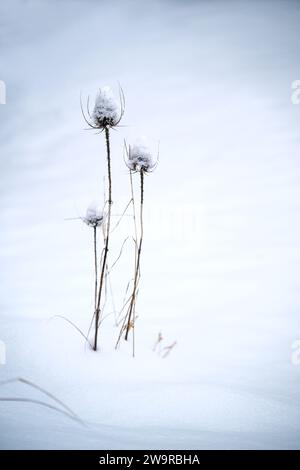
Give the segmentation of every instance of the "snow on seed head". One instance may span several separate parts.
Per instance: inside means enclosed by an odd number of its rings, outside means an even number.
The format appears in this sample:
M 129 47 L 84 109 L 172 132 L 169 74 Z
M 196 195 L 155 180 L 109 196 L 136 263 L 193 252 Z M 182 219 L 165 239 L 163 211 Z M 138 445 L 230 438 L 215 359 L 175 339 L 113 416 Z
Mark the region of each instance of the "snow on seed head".
M 98 227 L 102 225 L 103 219 L 103 213 L 101 209 L 99 207 L 96 202 L 93 202 L 88 206 L 85 217 L 84 216 L 83 221 L 88 225 L 94 227 Z
M 136 140 L 133 144 L 129 145 L 127 156 L 127 165 L 131 170 L 136 171 L 142 171 L 147 172 L 154 168 L 155 164 L 153 163 L 153 159 L 152 154 L 148 146 L 146 139 L 144 137 Z
M 95 101 L 94 109 L 92 115 L 93 123 L 95 127 L 102 129 L 108 126 L 111 127 L 116 126 L 119 122 L 122 116 L 122 111 L 119 105 L 112 92 L 111 88 L 106 86 L 99 89 L 99 91 Z

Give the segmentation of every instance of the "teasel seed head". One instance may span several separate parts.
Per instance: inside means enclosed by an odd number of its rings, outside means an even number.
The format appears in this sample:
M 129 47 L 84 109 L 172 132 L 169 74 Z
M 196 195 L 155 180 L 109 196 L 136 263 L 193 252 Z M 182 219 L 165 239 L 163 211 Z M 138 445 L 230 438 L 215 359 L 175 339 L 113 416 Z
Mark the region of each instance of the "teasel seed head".
M 95 202 L 93 202 L 88 206 L 85 217 L 83 219 L 84 222 L 89 226 L 96 228 L 101 226 L 103 222 L 104 218 L 104 215 L 102 211 Z
M 119 102 L 115 97 L 111 88 L 107 86 L 100 88 L 96 97 L 94 107 L 92 112 L 90 111 L 89 102 L 89 98 L 87 101 L 87 116 L 86 116 L 81 103 L 81 110 L 84 118 L 89 127 L 101 132 L 105 129 L 117 127 L 123 116 L 125 109 L 125 100 L 123 91 L 121 87 L 119 87 Z
M 131 171 L 136 172 L 141 172 L 147 173 L 151 172 L 156 168 L 158 160 L 153 161 L 153 156 L 148 146 L 145 137 L 136 140 L 134 143 L 127 146 L 125 141 L 126 157 L 125 161 L 127 166 Z

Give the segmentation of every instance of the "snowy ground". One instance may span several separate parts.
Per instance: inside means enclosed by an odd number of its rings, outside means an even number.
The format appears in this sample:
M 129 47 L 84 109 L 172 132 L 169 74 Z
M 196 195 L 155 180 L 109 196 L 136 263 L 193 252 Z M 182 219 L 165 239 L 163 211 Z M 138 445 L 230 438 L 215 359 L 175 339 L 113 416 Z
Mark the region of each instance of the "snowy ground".
M 0 380 L 22 377 L 48 390 L 74 410 L 84 422 L 84 426 L 51 409 L 30 403 L 0 402 L 0 447 L 4 449 L 42 448 L 209 448 L 300 448 L 300 366 L 291 361 L 293 341 L 300 339 L 300 263 L 300 168 L 299 163 L 300 107 L 291 103 L 291 82 L 300 78 L 299 3 L 291 1 L 239 2 L 191 2 L 161 1 L 141 6 L 139 2 L 27 1 L 14 0 L 0 6 L 1 78 L 7 84 L 7 104 L 0 106 L 1 171 L 0 296 L 0 340 L 6 344 L 7 362 L 0 366 Z M 70 325 L 54 315 L 65 315 L 86 332 L 92 311 L 92 232 L 79 221 L 64 220 L 82 215 L 91 199 L 102 198 L 105 161 L 103 137 L 84 130 L 78 96 L 95 95 L 98 85 L 116 84 L 121 81 L 127 101 L 124 127 L 113 135 L 114 216 L 120 213 L 128 200 L 128 176 L 122 160 L 122 141 L 143 133 L 160 142 L 160 165 L 146 180 L 145 240 L 136 332 L 136 359 L 131 358 L 131 345 L 122 343 L 119 351 L 113 350 L 118 333 L 112 316 L 108 317 L 100 336 L 101 350 L 96 354 L 85 347 L 84 341 Z M 132 262 L 132 252 L 129 244 L 112 278 L 116 307 L 120 307 Z M 52 401 L 20 382 L 0 386 L 0 396 Z M 165 346 L 177 340 L 176 347 L 165 360 L 152 350 L 159 331 L 163 333 Z M 111 260 L 116 256 L 130 223 L 127 218 L 112 238 Z

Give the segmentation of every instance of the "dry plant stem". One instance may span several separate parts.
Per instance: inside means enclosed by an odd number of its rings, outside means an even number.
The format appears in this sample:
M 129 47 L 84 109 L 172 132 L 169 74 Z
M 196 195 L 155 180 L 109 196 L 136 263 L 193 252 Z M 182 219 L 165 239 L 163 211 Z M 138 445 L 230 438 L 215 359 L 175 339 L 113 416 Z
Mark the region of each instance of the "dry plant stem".
M 88 338 L 88 335 L 85 335 L 79 327 L 74 323 L 66 317 L 62 315 L 56 315 L 49 319 L 51 320 L 55 318 L 58 318 L 62 319 L 67 322 L 74 327 L 76 331 L 77 331 L 84 337 L 87 342 L 91 345 Z
M 133 184 L 132 174 L 132 170 L 130 170 L 130 179 L 131 193 L 133 209 L 134 226 L 135 230 L 135 259 L 134 263 L 135 269 L 136 271 L 137 259 L 137 230 L 136 215 L 135 202 Z M 134 358 L 135 354 L 135 330 L 133 327 L 133 348 L 132 352 Z M 134 309 L 133 316 L 133 324 L 135 324 L 135 311 Z
M 133 185 L 132 170 L 130 170 L 130 181 L 131 193 L 131 197 L 133 209 L 134 228 L 135 230 L 135 267 L 136 269 L 137 253 L 137 248 L 136 250 L 137 242 L 137 230 L 136 215 L 135 202 Z
M 135 235 L 134 242 L 135 249 L 134 268 L 134 276 L 133 281 L 135 280 L 135 276 L 137 261 L 137 240 L 138 236 L 137 229 L 136 212 L 135 197 L 133 183 L 133 172 L 134 171 L 130 170 L 130 184 L 131 198 L 130 203 L 132 203 L 133 210 L 134 230 Z M 131 306 L 130 302 L 132 298 L 132 293 L 129 298 L 125 302 L 127 292 L 128 292 L 131 281 L 129 281 L 126 289 L 125 296 L 123 302 L 123 307 L 119 313 L 119 317 L 128 303 L 129 303 L 128 309 L 123 319 L 120 319 L 122 324 L 115 348 L 116 350 L 118 346 L 124 331 L 126 329 L 126 325 L 128 316 Z M 134 332 L 133 328 L 133 357 L 135 352 L 135 347 L 134 345 L 135 341 Z M 119 320 L 118 326 L 120 324 Z M 134 317 L 133 320 L 134 323 Z
M 94 313 L 96 310 L 97 304 L 97 300 L 98 282 L 98 271 L 97 266 L 98 268 L 97 259 L 97 227 L 95 226 L 93 227 L 94 241 L 94 257 L 95 275 L 95 284 L 94 303 Z
M 55 406 L 40 400 L 32 399 L 28 398 L 10 397 L 0 397 L 0 401 L 7 402 L 19 402 L 36 404 L 56 411 L 81 424 L 83 424 L 83 422 L 71 415 L 65 411 Z
M 105 240 L 104 253 L 102 261 L 100 276 L 99 287 L 97 302 L 95 313 L 95 330 L 94 345 L 93 349 L 97 351 L 98 341 L 99 319 L 100 315 L 102 293 L 104 282 L 106 267 L 107 257 L 109 246 L 109 240 L 110 228 L 111 216 L 112 194 L 112 187 L 111 168 L 110 145 L 109 131 L 109 127 L 105 127 L 105 133 L 107 156 L 107 161 L 108 183 L 108 206 L 107 219 Z
M 16 382 L 22 383 L 39 391 L 54 401 L 64 409 L 64 410 L 50 404 L 37 400 L 19 398 L 3 397 L 0 398 L 0 401 L 19 401 L 30 402 L 42 405 L 50 408 L 67 415 L 68 417 L 77 421 L 83 424 L 82 420 L 65 404 L 55 396 L 43 388 L 36 384 L 28 380 L 21 377 L 16 377 L 4 381 L 0 381 L 0 386 Z
M 140 172 L 140 198 L 141 196 L 140 203 L 140 237 L 137 252 L 136 264 L 135 268 L 134 283 L 132 295 L 128 314 L 128 318 L 125 336 L 125 340 L 128 340 L 129 331 L 131 326 L 131 317 L 134 316 L 134 312 L 136 299 L 138 282 L 139 278 L 140 268 L 140 261 L 143 239 L 143 213 L 144 191 L 144 173 L 142 169 Z M 133 327 L 134 329 L 134 324 Z

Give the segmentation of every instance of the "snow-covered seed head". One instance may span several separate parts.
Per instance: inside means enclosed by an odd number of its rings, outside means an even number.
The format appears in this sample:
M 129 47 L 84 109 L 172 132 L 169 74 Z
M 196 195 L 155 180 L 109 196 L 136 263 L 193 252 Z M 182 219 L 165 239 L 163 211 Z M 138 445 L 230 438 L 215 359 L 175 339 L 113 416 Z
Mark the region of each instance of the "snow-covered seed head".
M 136 140 L 133 144 L 129 145 L 127 152 L 127 159 L 126 163 L 129 169 L 133 171 L 138 171 L 149 172 L 155 167 L 155 163 L 153 163 L 153 159 L 152 154 L 146 142 L 145 138 L 141 138 Z
M 103 218 L 104 218 L 102 210 L 99 208 L 95 202 L 92 202 L 87 209 L 86 215 L 83 219 L 83 220 L 88 226 L 97 227 L 101 226 L 103 222 Z
M 122 111 L 119 104 L 114 96 L 112 91 L 110 87 L 104 87 L 99 89 L 99 91 L 95 101 L 94 109 L 92 114 L 93 124 L 96 128 L 103 129 L 107 127 L 112 127 L 116 126 L 119 122 L 122 116 Z M 122 102 L 121 105 L 122 108 Z

